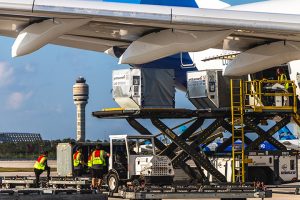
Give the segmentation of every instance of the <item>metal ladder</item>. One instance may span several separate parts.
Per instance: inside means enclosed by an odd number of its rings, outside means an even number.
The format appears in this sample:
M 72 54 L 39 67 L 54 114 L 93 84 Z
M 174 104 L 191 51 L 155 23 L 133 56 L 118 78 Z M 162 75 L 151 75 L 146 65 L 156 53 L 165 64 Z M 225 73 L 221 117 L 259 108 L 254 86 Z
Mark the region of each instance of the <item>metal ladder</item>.
M 243 80 L 239 79 L 231 79 L 230 81 L 231 93 L 231 109 L 232 131 L 232 182 L 234 183 L 238 182 L 243 183 L 245 182 L 245 154 L 244 149 L 245 149 L 244 126 L 244 111 L 245 105 L 244 107 L 245 102 L 244 95 L 244 85 Z M 240 140 L 242 143 L 240 147 L 235 146 L 235 141 Z

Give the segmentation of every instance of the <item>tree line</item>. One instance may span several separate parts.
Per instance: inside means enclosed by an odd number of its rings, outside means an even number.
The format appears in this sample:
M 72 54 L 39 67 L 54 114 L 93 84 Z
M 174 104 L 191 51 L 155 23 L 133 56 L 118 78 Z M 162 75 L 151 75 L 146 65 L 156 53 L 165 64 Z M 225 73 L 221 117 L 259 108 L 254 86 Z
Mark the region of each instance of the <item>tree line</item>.
M 58 140 L 53 140 L 49 141 L 49 140 L 40 141 L 32 142 L 4 143 L 0 143 L 0 159 L 3 160 L 13 160 L 17 159 L 22 160 L 20 159 L 29 160 L 35 160 L 43 151 L 47 151 L 49 152 L 48 159 L 56 159 L 56 147 L 58 143 L 75 143 L 75 139 L 66 138 L 68 139 Z

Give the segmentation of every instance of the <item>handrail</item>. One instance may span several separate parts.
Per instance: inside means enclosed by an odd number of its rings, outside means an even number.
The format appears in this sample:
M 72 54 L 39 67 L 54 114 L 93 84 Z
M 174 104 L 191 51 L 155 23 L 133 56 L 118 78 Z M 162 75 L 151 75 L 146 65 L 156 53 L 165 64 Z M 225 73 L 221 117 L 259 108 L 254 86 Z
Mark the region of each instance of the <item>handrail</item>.
M 294 81 L 288 80 L 273 80 L 261 79 L 263 80 L 245 81 L 244 80 L 245 95 L 245 99 L 249 103 L 245 104 L 246 109 L 253 109 L 253 111 L 261 112 L 266 109 L 269 110 L 289 110 L 295 113 L 297 112 L 297 105 L 296 86 Z M 275 100 L 281 98 L 282 104 L 276 104 Z M 288 88 L 286 89 L 287 84 Z

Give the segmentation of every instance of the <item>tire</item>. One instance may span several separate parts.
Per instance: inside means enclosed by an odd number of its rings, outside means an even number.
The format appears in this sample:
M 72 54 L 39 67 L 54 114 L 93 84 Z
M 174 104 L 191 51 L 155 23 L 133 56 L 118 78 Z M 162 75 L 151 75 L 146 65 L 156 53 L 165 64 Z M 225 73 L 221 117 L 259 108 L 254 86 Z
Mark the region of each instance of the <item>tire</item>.
M 107 179 L 107 183 L 110 196 L 113 196 L 114 193 L 118 192 L 119 183 L 119 179 L 117 175 L 118 174 L 113 173 L 109 173 L 111 174 L 108 174 Z

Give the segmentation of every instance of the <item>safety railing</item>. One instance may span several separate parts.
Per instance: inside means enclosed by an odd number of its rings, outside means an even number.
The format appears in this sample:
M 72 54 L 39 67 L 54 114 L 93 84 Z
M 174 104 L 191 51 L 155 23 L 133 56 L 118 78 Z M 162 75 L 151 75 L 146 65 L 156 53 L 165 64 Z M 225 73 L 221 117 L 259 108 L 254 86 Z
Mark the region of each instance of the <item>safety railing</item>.
M 297 107 L 296 86 L 294 81 L 286 80 L 287 81 L 271 80 L 264 79 L 262 80 L 248 81 L 244 81 L 245 105 L 245 109 L 253 109 L 254 112 L 260 112 L 268 110 L 269 111 L 291 111 L 295 113 L 297 112 Z

